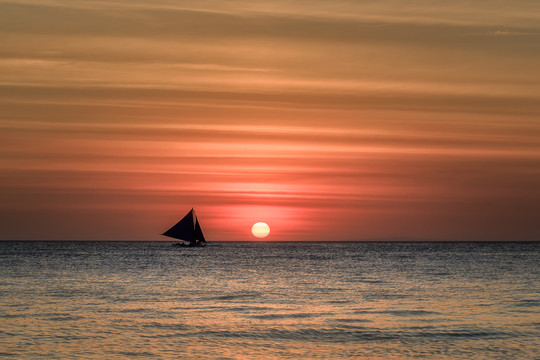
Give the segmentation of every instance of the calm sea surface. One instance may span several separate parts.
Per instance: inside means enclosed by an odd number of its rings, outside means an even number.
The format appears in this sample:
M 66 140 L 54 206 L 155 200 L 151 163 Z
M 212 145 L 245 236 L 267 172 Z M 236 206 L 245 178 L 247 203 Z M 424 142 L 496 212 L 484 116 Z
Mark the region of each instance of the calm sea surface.
M 0 358 L 21 359 L 313 359 L 540 359 L 540 243 L 213 243 L 205 248 L 179 248 L 160 242 L 0 242 Z

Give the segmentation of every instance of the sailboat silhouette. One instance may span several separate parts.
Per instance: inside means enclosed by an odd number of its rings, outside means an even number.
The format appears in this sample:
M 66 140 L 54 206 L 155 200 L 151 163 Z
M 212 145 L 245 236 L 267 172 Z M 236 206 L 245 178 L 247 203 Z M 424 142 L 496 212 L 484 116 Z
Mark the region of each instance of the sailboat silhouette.
M 181 246 L 197 246 L 201 247 L 206 245 L 206 241 L 204 236 L 199 222 L 193 207 L 181 220 L 169 229 L 160 235 L 162 235 L 177 239 L 184 241 L 183 242 L 175 244 Z

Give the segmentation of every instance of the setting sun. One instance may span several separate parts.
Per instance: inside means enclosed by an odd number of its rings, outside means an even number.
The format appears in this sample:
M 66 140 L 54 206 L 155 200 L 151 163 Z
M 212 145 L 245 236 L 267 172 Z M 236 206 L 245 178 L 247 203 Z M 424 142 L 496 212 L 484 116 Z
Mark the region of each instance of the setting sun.
M 252 230 L 251 230 L 253 235 L 258 238 L 264 238 L 268 236 L 270 232 L 270 228 L 269 228 L 268 224 L 267 224 L 263 222 L 257 222 L 252 226 Z

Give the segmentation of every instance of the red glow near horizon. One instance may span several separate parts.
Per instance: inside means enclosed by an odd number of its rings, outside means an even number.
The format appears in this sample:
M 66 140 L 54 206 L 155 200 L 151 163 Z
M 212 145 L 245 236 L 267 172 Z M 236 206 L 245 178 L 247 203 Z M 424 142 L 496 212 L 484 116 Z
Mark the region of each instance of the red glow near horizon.
M 254 240 L 251 231 L 253 224 L 261 221 L 267 223 L 271 229 L 271 240 L 286 240 L 291 238 L 288 235 L 301 225 L 300 215 L 300 210 L 288 207 L 278 206 L 250 205 L 231 205 L 227 206 L 219 206 L 208 208 L 203 207 L 205 214 L 208 214 L 209 222 L 213 228 L 219 231 L 222 240 Z

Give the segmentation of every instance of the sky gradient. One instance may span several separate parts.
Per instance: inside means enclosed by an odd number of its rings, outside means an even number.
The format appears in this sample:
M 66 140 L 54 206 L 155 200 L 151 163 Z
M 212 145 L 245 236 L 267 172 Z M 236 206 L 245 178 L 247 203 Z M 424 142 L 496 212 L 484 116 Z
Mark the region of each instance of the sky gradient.
M 0 2 L 0 239 L 93 240 L 167 240 L 160 235 L 194 206 L 208 240 L 255 240 L 250 227 L 259 220 L 268 223 L 272 232 L 266 240 L 345 240 L 417 238 L 447 240 L 540 240 L 540 1 L 410 1 L 405 8 L 401 1 L 165 1 L 106 1 L 22 0 Z

